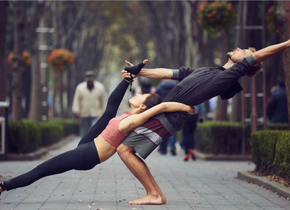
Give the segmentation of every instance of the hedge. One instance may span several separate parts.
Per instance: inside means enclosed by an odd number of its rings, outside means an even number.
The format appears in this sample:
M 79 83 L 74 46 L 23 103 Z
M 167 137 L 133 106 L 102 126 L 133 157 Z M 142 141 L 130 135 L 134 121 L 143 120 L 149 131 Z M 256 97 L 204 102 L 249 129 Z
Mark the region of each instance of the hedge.
M 219 154 L 233 155 L 234 154 L 242 154 L 242 146 L 243 128 L 241 123 L 231 122 L 205 122 L 197 125 L 197 129 L 195 135 L 196 149 L 202 152 L 207 153 L 218 155 Z M 248 155 L 251 152 L 249 143 L 248 138 L 250 135 L 250 127 L 246 125 L 245 130 L 245 151 Z
M 267 127 L 268 130 L 289 130 L 290 129 L 289 124 L 275 123 L 273 124 L 269 124 Z
M 256 165 L 256 170 L 264 171 L 267 170 L 271 170 L 272 168 L 275 156 L 275 146 L 280 134 L 280 131 L 277 131 L 268 130 L 264 131 L 258 131 L 251 134 L 250 141 L 251 146 L 252 150 L 252 160 Z
M 255 132 L 251 135 L 250 141 L 252 148 L 252 160 L 256 165 L 256 171 L 264 172 L 266 174 L 270 174 L 274 173 L 289 180 L 290 180 L 290 131 L 286 131 L 278 130 L 274 131 L 270 130 L 261 131 Z
M 48 121 L 42 122 L 36 122 L 27 120 L 15 121 L 10 121 L 8 124 L 8 153 L 27 153 L 32 152 L 36 150 L 42 146 L 47 146 L 60 141 L 62 137 L 68 136 L 70 134 L 78 134 L 79 126 L 78 120 L 60 119 L 53 119 Z
M 53 118 L 55 119 L 51 119 L 50 122 L 57 123 L 61 123 L 63 127 L 63 135 L 66 136 L 73 134 L 78 135 L 79 135 L 79 121 L 77 120 L 67 119 L 57 118 Z
M 26 153 L 34 151 L 41 145 L 41 136 L 40 127 L 35 123 L 31 121 L 26 121 L 22 120 L 24 121 L 13 121 L 9 122 L 8 127 L 8 136 L 9 142 L 8 146 L 9 146 L 8 150 L 9 152 L 20 153 Z
M 280 134 L 278 140 L 276 144 L 276 148 L 274 162 L 273 166 L 276 174 L 277 174 L 287 179 L 288 180 L 290 180 L 290 132 L 280 132 Z

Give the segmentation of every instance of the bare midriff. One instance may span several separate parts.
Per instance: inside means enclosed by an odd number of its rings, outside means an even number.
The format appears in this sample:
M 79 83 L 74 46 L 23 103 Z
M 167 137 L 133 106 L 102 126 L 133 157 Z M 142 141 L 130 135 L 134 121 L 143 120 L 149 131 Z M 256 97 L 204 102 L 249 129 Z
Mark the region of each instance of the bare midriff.
M 98 137 L 94 139 L 94 142 L 97 149 L 100 161 L 100 162 L 104 162 L 105 161 L 110 157 L 116 152 L 116 148 L 108 143 L 100 134 Z

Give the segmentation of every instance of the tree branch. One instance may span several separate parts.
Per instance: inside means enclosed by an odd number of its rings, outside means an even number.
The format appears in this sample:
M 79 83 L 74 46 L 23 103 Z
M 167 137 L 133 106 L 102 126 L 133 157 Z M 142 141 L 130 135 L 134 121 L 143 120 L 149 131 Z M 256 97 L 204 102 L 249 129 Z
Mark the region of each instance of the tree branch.
M 81 9 L 80 10 L 76 18 L 76 19 L 68 31 L 62 39 L 61 46 L 64 47 L 66 42 L 70 37 L 79 24 L 80 22 L 80 21 L 85 13 L 86 10 L 88 6 L 88 2 L 84 2 Z

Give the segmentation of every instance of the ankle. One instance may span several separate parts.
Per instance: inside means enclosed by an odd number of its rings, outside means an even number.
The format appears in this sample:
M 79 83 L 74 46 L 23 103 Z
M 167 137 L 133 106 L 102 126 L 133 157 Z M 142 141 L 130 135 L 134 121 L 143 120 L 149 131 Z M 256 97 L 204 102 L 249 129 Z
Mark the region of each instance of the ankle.
M 2 182 L 0 182 L 0 193 L 6 190 L 4 186 L 4 183 Z
M 147 193 L 147 196 L 150 196 L 155 198 L 162 197 L 156 192 L 150 192 L 152 193 Z

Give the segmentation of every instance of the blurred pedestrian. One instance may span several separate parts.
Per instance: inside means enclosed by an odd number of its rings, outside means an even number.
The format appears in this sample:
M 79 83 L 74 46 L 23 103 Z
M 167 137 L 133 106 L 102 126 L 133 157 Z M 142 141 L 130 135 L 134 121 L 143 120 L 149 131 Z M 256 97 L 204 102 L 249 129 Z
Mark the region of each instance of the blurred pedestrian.
M 188 161 L 190 157 L 194 160 L 196 160 L 196 156 L 194 152 L 195 146 L 195 133 L 198 121 L 202 123 L 205 119 L 205 110 L 204 103 L 203 103 L 196 106 L 195 107 L 195 114 L 191 115 L 185 123 L 185 124 L 182 131 L 183 133 L 183 140 L 182 144 L 184 148 L 185 152 L 185 154 L 184 161 Z
M 270 123 L 288 123 L 288 111 L 287 98 L 286 94 L 285 85 L 284 81 L 279 81 L 277 85 L 267 106 L 267 116 L 269 120 Z
M 105 89 L 102 83 L 95 80 L 95 75 L 93 71 L 87 71 L 85 74 L 85 81 L 79 84 L 76 88 L 75 94 L 74 96 L 72 110 L 76 117 L 80 118 L 80 136 L 82 137 L 88 132 L 92 125 L 96 123 L 101 115 L 103 114 L 106 106 L 106 96 Z
M 143 94 L 150 93 L 151 91 L 151 80 L 149 78 L 143 77 L 138 77 L 138 82 L 140 86 L 141 90 L 141 94 Z
M 163 79 L 156 87 L 156 93 L 161 96 L 161 97 L 164 101 L 165 98 L 169 93 L 177 84 L 177 82 L 173 80 L 165 79 Z M 170 151 L 172 155 L 176 155 L 176 148 L 175 146 L 177 138 L 177 134 L 174 134 L 168 138 L 163 140 L 160 145 L 158 151 L 162 154 L 167 154 L 167 151 L 168 143 L 169 141 Z

